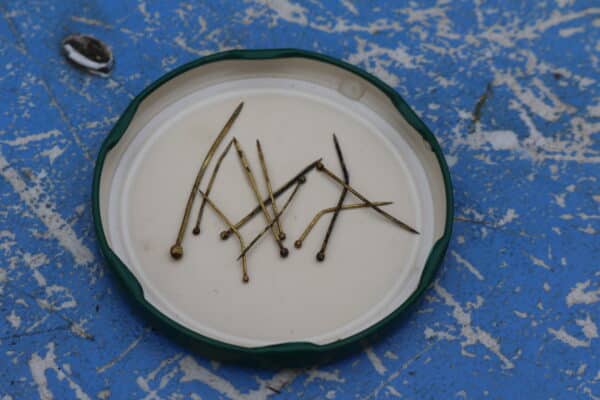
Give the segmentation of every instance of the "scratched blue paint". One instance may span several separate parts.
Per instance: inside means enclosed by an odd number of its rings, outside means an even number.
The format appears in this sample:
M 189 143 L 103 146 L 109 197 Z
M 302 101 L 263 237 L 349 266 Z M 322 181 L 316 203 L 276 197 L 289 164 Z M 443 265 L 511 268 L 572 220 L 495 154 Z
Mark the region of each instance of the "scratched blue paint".
M 0 99 L 0 399 L 120 399 L 297 398 L 525 398 L 600 398 L 600 342 L 596 325 L 600 322 L 600 173 L 600 85 L 600 9 L 587 2 L 563 0 L 538 2 L 430 1 L 406 4 L 396 2 L 257 0 L 238 2 L 125 2 L 113 0 L 60 2 L 44 1 L 0 1 Z M 94 158 L 104 137 L 132 97 L 160 75 L 203 54 L 235 48 L 296 47 L 319 51 L 354 62 L 386 80 L 403 95 L 437 135 L 449 161 L 455 186 L 456 208 L 455 233 L 447 257 L 432 288 L 397 326 L 363 353 L 329 364 L 299 371 L 261 371 L 214 363 L 188 352 L 156 332 L 132 310 L 97 252 L 90 213 L 90 185 Z M 93 34 L 112 44 L 117 67 L 109 79 L 93 78 L 69 67 L 59 54 L 60 39 L 73 31 Z M 489 86 L 479 114 L 474 110 Z

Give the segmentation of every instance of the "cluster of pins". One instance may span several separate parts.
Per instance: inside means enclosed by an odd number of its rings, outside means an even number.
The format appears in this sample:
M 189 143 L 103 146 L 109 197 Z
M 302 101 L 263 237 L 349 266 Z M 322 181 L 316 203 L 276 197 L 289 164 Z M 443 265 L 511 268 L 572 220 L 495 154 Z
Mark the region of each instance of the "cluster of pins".
M 218 148 L 238 117 L 244 105 L 243 101 L 236 108 L 209 149 L 198 172 L 188 199 L 175 243 L 170 247 L 170 253 L 173 259 L 180 259 L 184 253 L 182 243 L 188 225 L 193 204 L 198 193 L 203 198 L 192 233 L 199 236 L 203 213 L 207 204 L 221 219 L 227 228 L 220 233 L 221 239 L 226 240 L 233 234 L 239 241 L 241 252 L 238 258 L 242 266 L 242 279 L 246 284 L 249 280 L 246 255 L 263 235 L 270 231 L 282 258 L 286 258 L 290 253 L 283 243 L 287 236 L 282 227 L 281 218 L 301 186 L 306 182 L 306 175 L 314 169 L 329 177 L 342 188 L 337 204 L 333 207 L 325 208 L 317 213 L 293 245 L 298 249 L 302 247 L 303 242 L 314 227 L 325 214 L 333 214 L 321 246 L 316 255 L 318 261 L 324 261 L 328 243 L 340 211 L 370 208 L 402 228 L 418 235 L 416 230 L 380 208 L 393 202 L 373 202 L 369 200 L 350 185 L 350 178 L 340 145 L 334 133 L 333 138 L 336 153 L 342 170 L 343 180 L 323 165 L 322 159 L 316 160 L 305 167 L 283 185 L 274 191 L 271 182 L 263 150 L 259 140 L 255 141 L 263 176 L 268 193 L 267 197 L 263 199 L 253 172 L 241 146 L 235 137 L 229 142 L 217 160 L 205 191 L 200 190 L 200 185 L 206 170 Z M 221 164 L 233 145 L 235 148 L 239 161 L 257 201 L 258 205 L 237 223 L 232 222 L 209 197 Z M 258 214 L 263 214 L 266 225 L 262 231 L 247 245 L 238 230 Z M 293 186 L 293 190 L 280 210 L 275 201 Z M 361 203 L 344 204 L 348 191 L 363 202 Z

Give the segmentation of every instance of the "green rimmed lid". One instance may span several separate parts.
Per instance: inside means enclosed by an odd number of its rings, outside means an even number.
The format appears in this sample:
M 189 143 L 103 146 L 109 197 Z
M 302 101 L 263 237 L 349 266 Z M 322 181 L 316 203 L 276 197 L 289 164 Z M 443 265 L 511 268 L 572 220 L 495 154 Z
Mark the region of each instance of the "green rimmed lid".
M 272 360 L 295 364 L 325 356 L 330 356 L 345 350 L 350 350 L 361 342 L 377 332 L 396 318 L 419 297 L 431 281 L 443 257 L 450 239 L 453 215 L 453 204 L 452 189 L 449 172 L 439 145 L 431 132 L 396 92 L 377 78 L 358 68 L 344 62 L 316 53 L 291 49 L 277 50 L 238 50 L 221 53 L 202 58 L 184 65 L 165 75 L 149 86 L 134 99 L 118 121 L 100 149 L 94 173 L 93 194 L 93 214 L 95 227 L 101 250 L 110 265 L 135 301 L 147 315 L 164 327 L 166 331 L 190 346 L 211 357 L 251 361 L 262 360 Z M 278 60 L 283 59 L 303 59 L 330 65 L 351 74 L 373 86 L 390 101 L 395 109 L 429 146 L 439 170 L 445 205 L 445 211 L 440 236 L 432 247 L 427 257 L 415 290 L 408 296 L 406 300 L 385 317 L 356 333 L 337 341 L 325 344 L 318 344 L 303 342 L 290 342 L 265 346 L 242 346 L 229 343 L 202 335 L 169 317 L 162 312 L 145 297 L 142 287 L 137 278 L 115 253 L 109 243 L 101 215 L 102 211 L 101 198 L 102 175 L 107 157 L 111 151 L 121 140 L 128 129 L 142 102 L 154 93 L 165 88 L 165 85 L 189 71 L 223 61 Z M 352 87 L 346 91 L 352 95 Z

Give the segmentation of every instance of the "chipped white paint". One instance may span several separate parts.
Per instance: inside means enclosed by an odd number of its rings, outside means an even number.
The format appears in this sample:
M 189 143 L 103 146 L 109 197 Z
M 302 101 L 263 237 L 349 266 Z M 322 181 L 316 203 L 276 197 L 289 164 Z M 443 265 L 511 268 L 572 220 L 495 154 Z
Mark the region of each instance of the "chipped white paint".
M 441 287 L 437 281 L 433 286 L 435 291 L 444 301 L 446 305 L 452 307 L 453 311 L 452 315 L 460 326 L 461 335 L 465 338 L 461 343 L 461 348 L 464 355 L 472 355 L 466 351 L 466 347 L 479 343 L 481 344 L 498 357 L 502 363 L 502 369 L 511 369 L 515 367 L 514 363 L 501 352 L 501 348 L 497 340 L 491 336 L 488 332 L 477 326 L 472 326 L 471 314 L 465 311 L 462 307 L 447 290 Z
M 30 143 L 47 139 L 52 137 L 56 137 L 61 135 L 60 131 L 56 129 L 53 129 L 46 132 L 39 133 L 21 137 L 11 140 L 4 140 L 0 141 L 2 143 L 11 146 L 24 146 Z
M 42 151 L 40 154 L 43 156 L 48 157 L 50 164 L 53 164 L 56 159 L 63 154 L 66 148 L 62 148 L 56 145 L 53 146 L 53 147 L 47 150 Z
M 332 372 L 328 371 L 320 370 L 316 368 L 313 368 L 306 372 L 308 376 L 304 383 L 307 384 L 315 380 L 319 380 L 335 382 L 344 383 L 345 379 L 339 376 L 339 370 L 335 370 Z
M 358 11 L 351 0 L 341 0 L 341 2 L 351 13 L 355 15 L 359 15 L 359 13 Z
M 123 351 L 110 361 L 104 365 L 96 368 L 97 373 L 102 373 L 113 366 L 120 361 L 139 344 L 144 337 L 147 331 L 143 333 L 125 348 Z
M 574 348 L 581 347 L 590 347 L 590 342 L 586 340 L 582 340 L 575 337 L 566 332 L 565 327 L 561 327 L 557 330 L 552 328 L 548 328 L 548 332 L 551 334 L 557 339 L 564 343 L 565 343 Z
M 528 314 L 526 312 L 522 312 L 517 310 L 513 310 L 514 314 L 518 317 L 524 319 L 528 317 Z
M 6 318 L 11 325 L 14 329 L 18 329 L 20 327 L 21 323 L 21 317 L 16 314 L 14 309 L 11 312 Z
M 578 304 L 592 304 L 600 301 L 600 287 L 597 289 L 587 290 L 592 284 L 591 280 L 589 280 L 580 283 L 576 283 L 575 287 L 571 289 L 569 293 L 566 297 L 566 302 L 569 307 Z
M 598 338 L 598 332 L 597 327 L 594 322 L 594 321 L 591 320 L 590 315 L 586 315 L 586 319 L 578 319 L 576 320 L 576 324 L 581 327 L 583 333 L 586 338 L 591 339 L 589 340 Z
M 477 268 L 476 268 L 469 262 L 465 259 L 460 256 L 456 251 L 452 250 L 452 255 L 456 258 L 457 262 L 465 267 L 470 272 L 479 280 L 484 280 L 484 278 Z
M 202 366 L 191 356 L 183 356 L 181 353 L 162 361 L 157 368 L 144 377 L 140 376 L 136 380 L 138 385 L 146 394 L 145 399 L 152 400 L 162 398 L 159 392 L 162 389 L 174 378 L 179 377 L 179 382 L 184 383 L 196 381 L 203 383 L 214 390 L 222 396 L 234 400 L 264 400 L 275 394 L 285 386 L 293 381 L 302 371 L 297 369 L 284 369 L 276 373 L 269 380 L 259 380 L 259 385 L 257 389 L 252 390 L 245 394 L 240 392 L 231 382 Z M 169 369 L 161 378 L 157 387 L 152 389 L 151 384 L 158 376 L 162 371 Z
M 379 375 L 385 375 L 387 369 L 380 358 L 376 354 L 371 346 L 367 346 L 364 350 L 367 357 L 371 364 L 375 370 Z
M 508 224 L 518 218 L 519 216 L 514 209 L 510 208 L 506 211 L 506 212 L 504 216 L 496 223 L 496 226 L 500 227 Z
M 39 395 L 41 400 L 51 400 L 55 398 L 48 387 L 48 381 L 46 375 L 47 370 L 54 371 L 58 380 L 62 382 L 62 381 L 66 380 L 76 399 L 81 400 L 90 400 L 90 397 L 83 391 L 82 387 L 78 384 L 57 365 L 55 351 L 55 344 L 51 341 L 46 347 L 48 351 L 42 359 L 36 352 L 32 355 L 28 362 L 29 367 L 34 381 L 37 386 Z
M 442 340 L 440 339 L 452 341 L 450 340 L 456 340 L 457 338 L 456 336 L 444 331 L 437 331 L 429 327 L 427 327 L 424 331 L 424 335 L 426 339 L 435 339 Z
M 48 229 L 49 233 L 57 239 L 63 248 L 64 248 L 72 254 L 77 264 L 82 265 L 88 264 L 92 262 L 94 258 L 91 252 L 76 235 L 72 228 L 62 217 L 56 210 L 56 205 L 52 203 L 44 191 L 39 181 L 35 180 L 32 186 L 28 186 L 15 169 L 11 167 L 5 157 L 0 152 L 0 175 L 9 183 L 20 198 Z
M 535 266 L 538 266 L 548 270 L 551 270 L 551 267 L 544 262 L 543 260 L 532 255 L 529 255 L 529 257 L 532 262 Z

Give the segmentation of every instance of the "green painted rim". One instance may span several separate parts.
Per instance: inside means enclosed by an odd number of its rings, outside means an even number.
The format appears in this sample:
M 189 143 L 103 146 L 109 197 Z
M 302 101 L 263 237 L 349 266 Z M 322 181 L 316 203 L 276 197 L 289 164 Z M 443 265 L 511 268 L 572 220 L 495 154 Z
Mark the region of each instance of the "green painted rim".
M 267 360 L 294 364 L 342 353 L 356 348 L 400 316 L 403 312 L 416 301 L 433 280 L 434 275 L 442 261 L 450 240 L 454 213 L 453 206 L 453 190 L 449 170 L 439 144 L 433 134 L 395 90 L 375 76 L 349 63 L 318 53 L 296 49 L 267 49 L 263 50 L 235 50 L 218 53 L 189 62 L 164 75 L 147 87 L 134 98 L 104 141 L 97 157 L 94 173 L 92 193 L 92 206 L 94 225 L 100 249 L 112 269 L 132 296 L 134 301 L 146 315 L 163 327 L 166 331 L 185 345 L 193 348 L 211 357 L 253 362 Z M 246 347 L 229 344 L 196 333 L 172 320 L 157 309 L 144 298 L 142 287 L 134 276 L 108 245 L 100 217 L 100 178 L 107 153 L 116 145 L 128 127 L 142 101 L 155 90 L 173 78 L 191 69 L 207 64 L 227 60 L 264 60 L 286 58 L 305 58 L 331 64 L 348 71 L 368 81 L 384 93 L 408 122 L 430 145 L 435 154 L 443 175 L 447 209 L 444 234 L 434 245 L 428 257 L 417 288 L 405 302 L 385 318 L 366 329 L 348 338 L 324 345 L 319 345 L 306 342 L 292 342 L 260 347 Z

